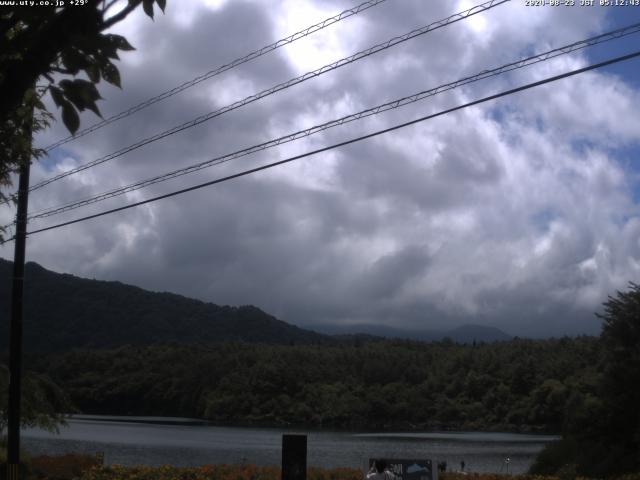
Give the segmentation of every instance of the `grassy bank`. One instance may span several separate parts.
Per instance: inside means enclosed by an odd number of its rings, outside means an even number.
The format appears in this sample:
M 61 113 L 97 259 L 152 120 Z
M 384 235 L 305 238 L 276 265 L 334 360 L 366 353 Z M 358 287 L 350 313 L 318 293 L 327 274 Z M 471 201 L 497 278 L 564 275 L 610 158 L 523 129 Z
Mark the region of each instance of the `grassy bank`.
M 176 467 L 167 465 L 154 467 L 146 466 L 129 467 L 116 465 L 102 466 L 96 457 L 86 455 L 68 454 L 59 456 L 40 456 L 27 459 L 27 479 L 40 480 L 280 480 L 281 476 L 280 468 L 276 466 L 236 465 L 206 465 L 198 467 Z M 505 480 L 509 479 L 526 480 L 575 480 L 575 478 L 531 475 L 507 475 L 479 473 L 462 474 L 458 473 L 444 473 L 439 476 L 440 480 Z M 337 468 L 329 469 L 310 467 L 307 471 L 307 480 L 363 480 L 362 470 L 350 468 Z M 640 473 L 614 478 L 613 480 L 640 480 Z
M 281 476 L 280 468 L 275 466 L 259 467 L 252 465 L 208 465 L 200 467 L 173 467 L 169 466 L 153 467 L 130 467 L 114 466 L 94 468 L 85 472 L 79 480 L 203 480 L 280 480 Z M 475 473 L 464 474 L 456 473 L 445 473 L 439 475 L 440 480 L 506 480 L 510 479 L 525 480 L 570 480 L 558 477 L 526 475 L 479 474 Z M 363 473 L 360 469 L 346 468 L 325 469 L 312 467 L 307 470 L 307 480 L 363 480 Z M 622 476 L 614 480 L 640 480 L 640 474 Z

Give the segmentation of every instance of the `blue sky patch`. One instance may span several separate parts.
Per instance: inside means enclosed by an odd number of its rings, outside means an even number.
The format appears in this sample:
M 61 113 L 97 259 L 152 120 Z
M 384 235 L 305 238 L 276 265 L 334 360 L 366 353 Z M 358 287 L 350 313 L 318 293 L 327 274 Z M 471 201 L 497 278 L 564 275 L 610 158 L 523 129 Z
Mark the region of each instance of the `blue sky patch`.
M 65 159 L 70 157 L 77 161 L 72 152 L 63 148 L 59 147 L 49 152 L 47 156 L 40 159 L 39 164 L 48 172 L 52 172 L 56 167 L 60 163 Z

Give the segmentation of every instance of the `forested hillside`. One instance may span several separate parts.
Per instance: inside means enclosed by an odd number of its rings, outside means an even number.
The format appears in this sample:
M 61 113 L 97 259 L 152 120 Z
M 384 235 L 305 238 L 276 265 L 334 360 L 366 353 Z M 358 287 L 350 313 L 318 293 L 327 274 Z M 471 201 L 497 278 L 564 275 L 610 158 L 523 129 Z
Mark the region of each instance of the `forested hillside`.
M 337 428 L 469 429 L 560 432 L 569 424 L 584 421 L 581 417 L 595 394 L 602 351 L 598 339 L 589 337 L 548 340 L 515 340 L 493 343 L 470 342 L 464 346 L 450 341 L 432 342 L 392 341 L 364 335 L 337 337 L 321 335 L 286 324 L 254 307 L 222 307 L 167 293 L 154 293 L 116 282 L 95 281 L 54 273 L 32 263 L 27 265 L 26 317 L 25 332 L 29 368 L 49 375 L 68 394 L 72 402 L 84 413 L 188 416 L 208 419 L 220 423 L 274 425 L 296 424 Z M 10 262 L 0 261 L 1 333 L 6 334 Z
M 243 341 L 281 344 L 298 343 L 325 343 L 331 341 L 329 337 L 299 328 L 281 321 L 253 306 L 234 307 L 211 304 L 169 293 L 155 293 L 118 282 L 97 281 L 49 271 L 34 263 L 28 263 L 26 267 L 25 300 L 25 349 L 32 352 L 47 351 L 58 351 L 81 347 L 88 348 L 113 347 L 127 344 L 144 345 L 159 343 L 203 343 L 223 341 Z M 10 286 L 12 262 L 0 259 L 0 336 L 7 338 L 8 327 Z M 8 348 L 5 341 L 0 349 Z
M 30 361 L 32 368 L 48 373 L 70 396 L 83 413 L 187 416 L 204 418 L 221 423 L 277 425 L 300 424 L 325 427 L 429 429 L 467 429 L 560 432 L 564 422 L 574 422 L 582 413 L 582 405 L 591 398 L 596 380 L 596 367 L 601 355 L 597 338 L 583 337 L 578 339 L 542 340 L 516 340 L 492 344 L 462 345 L 449 342 L 425 343 L 402 341 L 369 342 L 361 345 L 307 346 L 261 346 L 233 343 L 202 347 L 173 346 L 129 347 L 99 351 L 79 351 L 34 357 Z

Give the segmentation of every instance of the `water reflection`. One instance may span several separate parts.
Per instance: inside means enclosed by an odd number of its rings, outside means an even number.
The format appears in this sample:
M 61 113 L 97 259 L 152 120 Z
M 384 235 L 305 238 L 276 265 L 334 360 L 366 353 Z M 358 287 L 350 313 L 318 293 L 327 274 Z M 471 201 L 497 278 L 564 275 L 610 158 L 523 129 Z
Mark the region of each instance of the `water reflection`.
M 506 471 L 505 458 L 510 457 L 509 473 L 524 473 L 545 443 L 551 441 L 556 437 L 497 433 L 459 432 L 453 433 L 360 433 L 219 427 L 194 423 L 189 419 L 171 419 L 139 417 L 135 423 L 121 417 L 76 417 L 57 435 L 34 429 L 23 430 L 23 444 L 26 449 L 35 454 L 59 454 L 69 452 L 95 453 L 104 451 L 106 464 L 153 465 L 170 464 L 180 466 L 190 466 L 215 463 L 251 463 L 259 465 L 279 465 L 281 458 L 281 437 L 283 433 L 303 433 L 308 435 L 308 464 L 312 466 L 338 467 L 345 466 L 364 469 L 367 459 L 372 457 L 403 458 L 429 458 L 436 461 L 446 461 L 450 468 L 458 470 L 463 459 L 466 471 L 489 472 Z

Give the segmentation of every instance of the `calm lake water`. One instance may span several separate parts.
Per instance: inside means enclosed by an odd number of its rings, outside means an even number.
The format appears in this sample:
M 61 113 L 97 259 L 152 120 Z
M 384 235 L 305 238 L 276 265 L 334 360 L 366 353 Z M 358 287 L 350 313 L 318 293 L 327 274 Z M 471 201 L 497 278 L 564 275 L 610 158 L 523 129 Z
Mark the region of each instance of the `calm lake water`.
M 308 465 L 331 467 L 345 466 L 363 469 L 369 457 L 404 458 L 428 458 L 438 461 L 447 461 L 449 469 L 459 470 L 461 460 L 465 461 L 465 470 L 480 472 L 506 472 L 505 458 L 509 458 L 508 468 L 510 473 L 524 473 L 544 444 L 557 438 L 552 436 L 469 432 L 447 433 L 360 433 L 227 427 L 210 426 L 188 419 L 142 417 L 101 417 L 75 416 L 57 435 L 34 429 L 23 430 L 22 436 L 24 448 L 34 454 L 59 454 L 67 452 L 82 452 L 92 454 L 103 451 L 106 464 L 141 465 L 157 465 L 166 464 L 189 466 L 216 463 L 251 463 L 259 465 L 279 465 L 281 460 L 281 438 L 283 433 L 308 434 Z

